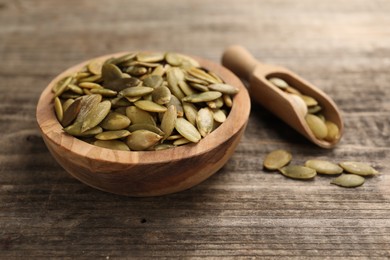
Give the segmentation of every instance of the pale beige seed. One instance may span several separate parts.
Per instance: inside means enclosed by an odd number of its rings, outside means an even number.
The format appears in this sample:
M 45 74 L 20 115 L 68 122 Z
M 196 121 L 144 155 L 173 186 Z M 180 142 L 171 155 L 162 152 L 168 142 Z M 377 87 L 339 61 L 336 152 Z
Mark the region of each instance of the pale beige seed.
M 126 138 L 126 143 L 129 147 L 131 150 L 138 151 L 146 150 L 151 147 L 158 143 L 161 139 L 163 137 L 153 132 L 146 130 L 138 130 L 133 132 L 132 131 L 131 135 Z
M 68 86 L 71 82 L 73 78 L 70 76 L 68 77 L 67 77 L 58 83 L 53 89 L 54 93 L 54 97 L 57 97 L 63 94 L 68 88 Z
M 162 85 L 163 81 L 163 77 L 159 75 L 149 75 L 143 79 L 143 82 L 144 86 L 154 88 L 156 88 Z
M 174 146 L 178 146 L 190 143 L 191 141 L 185 138 L 182 138 L 175 140 L 173 143 Z
M 228 84 L 214 83 L 216 84 L 211 84 L 207 86 L 210 90 L 216 91 L 220 92 L 224 94 L 234 95 L 238 93 L 239 91 L 239 89 L 235 87 Z
M 95 145 L 104 148 L 108 148 L 108 149 L 124 151 L 130 151 L 129 147 L 123 142 L 122 141 L 114 140 L 102 141 L 104 140 L 97 140 L 92 143 Z
M 181 81 L 179 81 L 178 84 L 179 87 L 185 95 L 191 95 L 197 93 L 183 80 Z
M 229 96 L 231 95 L 227 95 L 225 93 L 222 97 L 225 105 L 230 108 L 232 107 L 233 103 L 233 101 L 231 97 Z
M 306 95 L 301 95 L 301 97 L 305 103 L 308 107 L 312 107 L 318 105 L 317 99 L 316 101 L 313 97 Z
M 165 57 L 165 53 L 159 52 L 141 52 L 137 53 L 136 57 L 138 61 L 143 62 L 151 63 L 163 61 Z
M 134 106 L 130 106 L 126 108 L 126 115 L 130 120 L 132 124 L 150 124 L 155 126 L 157 124 L 156 123 L 152 115 L 146 111 L 140 109 Z
M 177 118 L 177 113 L 176 108 L 174 105 L 170 105 L 167 110 L 164 114 L 161 121 L 161 130 L 164 132 L 163 139 L 164 140 L 171 135 L 175 127 L 175 125 Z
M 305 119 L 309 127 L 316 138 L 320 139 L 324 139 L 328 134 L 328 129 L 324 122 L 318 117 L 314 115 L 310 114 L 305 115 Z
M 286 166 L 278 170 L 285 176 L 294 179 L 311 179 L 315 177 L 316 175 L 316 170 L 304 166 L 296 165 L 288 165 L 290 166 Z
M 164 86 L 159 86 L 154 89 L 151 96 L 153 101 L 158 104 L 163 105 L 169 103 L 170 100 L 172 95 L 171 92 L 168 87 Z
M 365 180 L 362 176 L 360 176 L 352 174 L 344 174 L 332 180 L 331 183 L 342 187 L 352 188 L 360 186 L 363 184 L 364 184 Z
M 130 135 L 130 132 L 127 130 L 115 130 L 113 131 L 105 131 L 96 135 L 95 138 L 99 140 L 111 140 L 120 139 L 126 137 Z
M 342 168 L 336 164 L 332 163 L 328 161 L 322 160 L 312 159 L 314 160 L 309 160 L 305 162 L 305 166 L 316 170 L 317 173 L 331 175 L 339 174 L 343 172 L 343 168 Z
M 101 88 L 103 89 L 92 89 L 89 91 L 93 94 L 99 94 L 105 97 L 115 97 L 117 95 L 117 91 Z
M 379 174 L 380 173 L 368 164 L 363 162 L 346 161 L 348 162 L 341 162 L 340 165 L 345 171 L 350 173 L 362 176 L 370 176 Z
M 101 75 L 102 71 L 102 68 L 103 64 L 102 60 L 93 60 L 88 63 L 87 67 L 90 73 L 91 72 L 93 74 L 97 75 Z
M 195 143 L 199 142 L 201 138 L 201 134 L 199 132 L 195 127 L 195 126 L 190 123 L 190 122 L 183 118 L 177 118 L 175 125 L 175 129 L 185 138 Z
M 332 142 L 338 140 L 340 137 L 340 131 L 337 125 L 330 121 L 326 120 L 325 123 L 325 124 L 327 127 L 328 131 L 327 135 L 324 139 L 330 142 Z
M 211 101 L 216 99 L 222 96 L 222 94 L 221 92 L 213 91 L 207 91 L 209 92 L 204 92 L 187 96 L 182 99 L 182 101 L 185 101 L 195 103 Z
M 82 124 L 81 131 L 82 132 L 84 132 L 98 125 L 107 115 L 110 111 L 111 106 L 111 102 L 107 100 L 103 101 L 95 106 L 86 114 L 85 119 Z
M 91 82 L 82 82 L 77 85 L 81 88 L 92 89 L 104 89 L 102 88 L 104 87 L 99 84 Z
M 133 132 L 139 130 L 147 130 L 155 133 L 161 136 L 164 136 L 164 132 L 158 127 L 154 125 L 150 124 L 131 124 L 127 129 L 131 132 Z
M 297 89 L 290 86 L 286 87 L 288 88 L 282 89 L 286 92 L 292 94 L 298 95 L 302 95 L 302 93 Z
M 214 118 L 213 113 L 209 108 L 201 108 L 198 112 L 196 119 L 196 125 L 201 136 L 204 137 L 206 136 L 212 131 L 213 127 Z
M 215 73 L 211 71 L 208 71 L 208 74 L 214 78 L 218 83 L 224 83 L 222 79 Z
M 213 116 L 215 121 L 219 123 L 221 123 L 225 122 L 226 118 L 227 118 L 226 116 L 226 112 L 224 112 L 224 111 L 220 109 L 215 109 L 217 110 L 213 110 Z
M 167 52 L 165 55 L 165 59 L 169 65 L 170 64 L 172 66 L 180 66 L 182 62 L 182 57 L 176 53 L 171 52 Z
M 189 85 L 196 90 L 203 92 L 205 92 L 209 91 L 209 90 L 206 85 L 201 84 L 192 82 L 189 82 Z
M 308 107 L 308 113 L 315 114 L 321 111 L 322 109 L 322 107 L 318 105 L 314 105 L 316 106 Z
M 168 109 L 166 107 L 153 102 L 148 100 L 141 100 L 134 102 L 134 105 L 140 109 L 145 110 L 143 111 L 154 112 L 164 112 Z
M 175 135 L 170 135 L 166 140 L 170 141 L 175 140 L 182 138 L 184 137 L 179 134 L 173 134 Z
M 215 78 L 211 76 L 206 72 L 201 69 L 196 67 L 193 67 L 186 71 L 190 74 L 188 75 L 190 75 L 194 77 L 202 80 L 212 84 L 219 84 L 219 83 Z
M 55 113 L 59 122 L 61 122 L 63 119 L 63 107 L 61 103 L 61 100 L 57 97 L 55 97 L 54 100 L 54 107 Z
M 326 122 L 326 119 L 324 115 L 319 113 L 315 115 L 317 116 L 324 122 Z
M 266 155 L 265 160 L 264 158 L 263 164 L 264 168 L 268 169 L 269 170 L 275 170 L 279 169 L 288 164 L 292 160 L 292 156 L 290 152 L 289 152 L 285 150 L 279 149 L 273 151 Z
M 130 120 L 127 116 L 116 112 L 110 112 L 104 119 L 100 124 L 101 127 L 106 130 L 119 130 L 127 128 L 130 124 L 131 121 Z
M 196 125 L 196 118 L 198 114 L 198 110 L 194 104 L 189 102 L 184 102 L 182 103 L 183 107 L 183 110 L 186 118 L 191 124 Z
M 129 87 L 131 88 L 126 88 L 121 91 L 120 92 L 119 94 L 126 97 L 138 97 L 146 95 L 153 92 L 154 88 L 148 87 Z
M 155 67 L 152 72 L 151 75 L 163 76 L 165 74 L 165 70 L 164 66 L 160 65 L 156 67 Z
M 174 105 L 176 107 L 177 115 L 178 117 L 182 117 L 184 114 L 183 106 L 182 103 L 176 96 L 172 95 L 170 100 L 168 104 L 167 105 L 168 108 L 170 105 Z
M 84 94 L 83 89 L 78 86 L 77 86 L 73 84 L 69 84 L 68 86 L 68 90 L 69 90 L 77 94 L 82 95 Z
M 75 99 L 70 98 L 68 99 L 62 104 L 63 110 L 65 112 L 75 100 Z
M 223 107 L 224 103 L 222 97 L 218 98 L 214 100 L 206 102 L 207 106 L 212 109 L 217 109 Z
M 301 116 L 305 117 L 306 116 L 308 112 L 308 108 L 306 104 L 303 100 L 299 95 L 292 94 L 288 94 L 288 96 L 295 108 Z
M 76 118 L 81 110 L 82 98 L 80 98 L 73 101 L 68 107 L 68 108 L 64 110 L 63 118 L 61 121 L 62 126 L 65 127 L 69 126 Z M 81 127 L 80 125 L 80 129 L 81 131 Z M 65 105 L 66 101 L 64 104 Z
M 195 67 L 199 67 L 200 65 L 196 60 L 191 57 L 189 57 L 189 56 L 177 53 L 178 56 L 182 58 L 182 65 L 184 65 L 184 67 L 188 66 Z M 185 63 L 187 64 L 184 64 Z
M 288 83 L 282 79 L 275 77 L 273 77 L 269 79 L 270 82 L 277 87 L 281 89 L 287 89 L 285 88 L 289 87 Z

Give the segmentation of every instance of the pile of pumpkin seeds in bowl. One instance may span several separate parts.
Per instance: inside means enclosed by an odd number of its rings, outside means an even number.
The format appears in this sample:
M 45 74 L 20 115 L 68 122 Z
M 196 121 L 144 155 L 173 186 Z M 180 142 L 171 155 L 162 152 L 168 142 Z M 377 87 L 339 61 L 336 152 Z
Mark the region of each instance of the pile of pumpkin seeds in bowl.
M 337 125 L 333 122 L 329 120 L 321 113 L 322 109 L 321 105 L 316 99 L 312 97 L 302 93 L 297 89 L 290 85 L 284 80 L 280 78 L 276 77 L 270 77 L 268 80 L 277 87 L 289 96 L 299 107 L 300 111 L 313 135 L 318 139 L 326 141 L 331 142 L 337 141 L 340 137 L 340 131 Z
M 239 89 L 224 82 L 218 75 L 213 72 L 201 67 L 196 60 L 188 56 L 171 52 L 132 52 L 119 57 L 92 60 L 79 71 L 60 80 L 53 86 L 54 98 L 54 109 L 58 120 L 66 133 L 97 146 L 117 150 L 132 151 L 161 150 L 171 148 L 189 143 L 196 143 L 209 134 L 226 120 L 233 103 L 233 96 L 238 93 Z
M 379 174 L 380 173 L 367 163 L 348 161 L 336 164 L 326 160 L 315 159 L 307 160 L 304 165 L 288 165 L 292 160 L 292 154 L 285 150 L 279 149 L 273 151 L 266 155 L 263 162 L 263 167 L 268 170 L 272 171 L 276 170 L 288 178 L 302 180 L 309 180 L 315 178 L 318 174 L 322 175 L 335 176 L 340 175 L 334 179 L 329 183 L 343 187 L 352 188 L 360 186 L 365 182 L 365 177 L 371 177 Z

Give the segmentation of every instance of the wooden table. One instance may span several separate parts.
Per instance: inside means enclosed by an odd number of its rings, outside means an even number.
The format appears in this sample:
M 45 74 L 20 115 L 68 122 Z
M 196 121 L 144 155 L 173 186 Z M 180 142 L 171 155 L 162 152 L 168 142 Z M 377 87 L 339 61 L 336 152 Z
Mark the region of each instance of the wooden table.
M 71 0 L 63 1 L 41 0 L 0 0 L 0 126 L 0 259 L 20 259 L 53 257 L 70 258 L 115 259 L 124 257 L 209 258 L 269 258 L 286 257 L 298 259 L 334 258 L 390 258 L 390 174 L 389 169 L 390 137 L 390 2 L 385 0 L 327 1 L 298 0 L 262 1 L 249 0 L 208 1 L 204 0 L 182 1 L 167 0 L 103 1 Z M 317 148 L 260 106 L 254 103 L 246 132 L 235 154 L 222 170 L 203 183 L 187 191 L 162 197 L 140 198 L 123 197 L 102 192 L 89 187 L 72 178 L 53 159 L 44 145 L 35 121 L 35 107 L 41 91 L 56 74 L 80 61 L 104 54 L 126 50 L 171 50 L 201 56 L 219 63 L 224 48 L 235 43 L 244 45 L 261 61 L 288 67 L 332 96 L 343 112 L 346 130 L 341 142 L 333 151 Z M 337 162 L 348 160 L 369 162 L 382 173 L 354 190 L 330 185 L 331 178 L 319 176 L 313 181 L 294 181 L 276 173 L 267 173 L 262 170 L 262 161 L 266 153 L 277 148 L 291 150 L 296 164 L 312 158 L 321 158 Z

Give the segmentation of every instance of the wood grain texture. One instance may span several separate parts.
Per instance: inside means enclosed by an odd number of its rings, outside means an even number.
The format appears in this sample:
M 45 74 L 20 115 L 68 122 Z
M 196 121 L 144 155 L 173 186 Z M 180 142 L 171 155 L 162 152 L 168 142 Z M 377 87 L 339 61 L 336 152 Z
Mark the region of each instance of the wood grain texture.
M 306 0 L 224 1 L 217 5 L 215 1 L 198 0 L 182 1 L 167 0 L 155 1 L 133 0 L 94 1 L 80 0 L 59 1 L 43 0 L 0 0 L 0 114 L 0 259 L 49 258 L 171 258 L 256 258 L 268 259 L 282 257 L 294 259 L 390 259 L 390 173 L 388 163 L 390 156 L 390 15 L 390 3 L 385 0 L 344 0 L 318 1 Z M 40 93 L 55 75 L 67 68 L 89 58 L 125 50 L 148 49 L 172 50 L 203 57 L 219 63 L 224 48 L 237 43 L 247 47 L 255 57 L 266 63 L 284 66 L 300 75 L 330 95 L 342 110 L 345 122 L 344 137 L 334 150 L 326 150 L 316 147 L 259 105 L 253 104 L 247 129 L 234 155 L 220 171 L 202 184 L 184 192 L 153 198 L 130 198 L 113 195 L 90 188 L 68 175 L 52 158 L 44 144 L 35 121 L 35 109 Z M 333 161 L 354 160 L 369 162 L 383 174 L 367 180 L 363 186 L 356 189 L 344 189 L 329 184 L 330 178 L 320 176 L 311 182 L 294 181 L 262 170 L 262 160 L 267 152 L 280 148 L 292 151 L 294 163 L 303 163 L 306 159 L 321 158 Z

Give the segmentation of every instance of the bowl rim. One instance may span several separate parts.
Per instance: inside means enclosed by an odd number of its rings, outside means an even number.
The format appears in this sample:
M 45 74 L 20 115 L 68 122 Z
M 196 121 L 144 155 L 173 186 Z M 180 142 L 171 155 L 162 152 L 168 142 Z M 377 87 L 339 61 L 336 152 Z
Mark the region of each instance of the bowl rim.
M 83 61 L 67 69 L 55 76 L 45 88 L 41 94 L 37 105 L 36 114 L 37 122 L 43 136 L 56 146 L 60 146 L 73 155 L 85 157 L 89 159 L 107 162 L 125 164 L 132 164 L 136 163 L 143 164 L 161 163 L 163 162 L 181 160 L 203 154 L 220 145 L 239 132 L 246 124 L 249 118 L 251 104 L 247 89 L 237 76 L 223 66 L 206 59 L 191 55 L 180 53 L 195 59 L 203 67 L 217 74 L 226 82 L 239 88 L 239 92 L 233 97 L 233 104 L 225 122 L 224 122 L 208 135 L 200 140 L 198 143 L 184 145 L 168 149 L 156 151 L 122 151 L 99 147 L 88 143 L 65 133 L 55 114 L 53 106 L 53 100 L 54 94 L 52 90 L 53 85 L 59 80 L 78 71 L 92 60 L 103 59 L 120 56 L 131 52 L 127 51 L 103 55 Z

